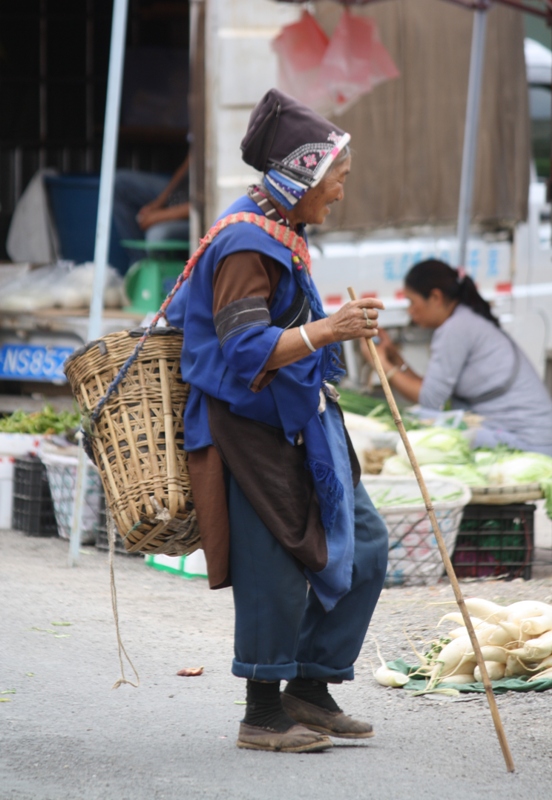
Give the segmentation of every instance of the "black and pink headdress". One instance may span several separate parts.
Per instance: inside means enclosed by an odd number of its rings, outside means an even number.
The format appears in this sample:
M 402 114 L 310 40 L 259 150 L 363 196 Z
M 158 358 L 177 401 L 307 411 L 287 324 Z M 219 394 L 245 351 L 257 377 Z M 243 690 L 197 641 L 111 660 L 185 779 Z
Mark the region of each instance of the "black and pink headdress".
M 308 190 L 320 182 L 350 139 L 349 135 L 306 106 L 276 89 L 271 88 L 252 111 L 247 132 L 241 144 L 242 157 L 245 162 L 265 175 L 263 181 L 271 195 L 287 209 L 292 208 Z

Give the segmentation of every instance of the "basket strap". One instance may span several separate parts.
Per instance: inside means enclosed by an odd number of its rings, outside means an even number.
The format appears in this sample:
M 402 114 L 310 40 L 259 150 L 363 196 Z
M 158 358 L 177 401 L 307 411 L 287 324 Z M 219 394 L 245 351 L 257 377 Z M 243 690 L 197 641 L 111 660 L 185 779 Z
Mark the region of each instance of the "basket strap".
M 117 375 L 107 388 L 105 396 L 101 398 L 91 415 L 91 421 L 96 421 L 109 397 L 117 389 L 141 351 L 147 338 L 161 317 L 165 316 L 166 311 L 174 296 L 185 280 L 187 280 L 195 266 L 207 248 L 221 231 L 233 224 L 244 222 L 255 225 L 260 228 L 277 241 L 292 251 L 294 263 L 300 261 L 304 263 L 309 273 L 311 272 L 311 260 L 307 245 L 304 239 L 288 227 L 269 219 L 265 216 L 249 212 L 238 212 L 224 217 L 215 224 L 200 241 L 200 245 L 190 258 L 175 284 L 151 322 L 139 340 L 133 352 L 121 368 Z

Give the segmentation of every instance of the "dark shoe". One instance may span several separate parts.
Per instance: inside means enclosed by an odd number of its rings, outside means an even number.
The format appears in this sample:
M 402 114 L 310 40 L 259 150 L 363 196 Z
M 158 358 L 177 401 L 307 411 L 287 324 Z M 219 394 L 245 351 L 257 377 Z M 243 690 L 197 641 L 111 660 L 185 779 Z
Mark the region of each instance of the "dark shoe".
M 284 709 L 289 716 L 302 726 L 330 736 L 350 739 L 357 738 L 369 738 L 375 735 L 371 725 L 348 716 L 342 711 L 330 711 L 300 699 L 284 691 L 282 695 L 282 702 Z
M 285 732 L 281 733 L 265 728 L 249 725 L 242 722 L 240 726 L 237 747 L 248 749 L 293 753 L 316 752 L 331 748 L 333 744 L 329 738 L 314 732 L 301 725 L 294 725 Z

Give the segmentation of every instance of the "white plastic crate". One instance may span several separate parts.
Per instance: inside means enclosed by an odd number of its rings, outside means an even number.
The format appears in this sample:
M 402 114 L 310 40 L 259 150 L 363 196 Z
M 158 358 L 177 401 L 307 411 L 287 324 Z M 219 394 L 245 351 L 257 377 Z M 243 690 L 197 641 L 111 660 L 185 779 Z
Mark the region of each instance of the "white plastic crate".
M 40 449 L 40 458 L 47 468 L 48 480 L 53 503 L 59 536 L 66 539 L 70 539 L 74 509 L 78 460 L 77 455 L 64 455 L 48 451 L 45 445 Z M 87 482 L 82 519 L 81 544 L 94 544 L 100 524 L 101 501 L 103 494 L 103 490 L 97 468 L 89 461 L 87 472 Z
M 10 455 L 0 455 L 0 529 L 10 529 L 12 525 L 13 491 L 14 463 L 14 457 Z
M 389 549 L 386 585 L 426 585 L 438 581 L 443 574 L 444 568 L 432 526 L 416 479 L 365 475 L 361 479 L 369 494 L 376 498 L 386 491 L 386 505 L 377 509 L 389 529 Z M 471 498 L 470 489 L 459 481 L 432 479 L 425 482 L 432 498 L 442 497 L 459 491 L 458 498 L 447 500 L 434 500 L 432 504 L 449 556 L 453 553 L 464 509 Z M 413 498 L 414 503 L 393 505 L 393 499 Z

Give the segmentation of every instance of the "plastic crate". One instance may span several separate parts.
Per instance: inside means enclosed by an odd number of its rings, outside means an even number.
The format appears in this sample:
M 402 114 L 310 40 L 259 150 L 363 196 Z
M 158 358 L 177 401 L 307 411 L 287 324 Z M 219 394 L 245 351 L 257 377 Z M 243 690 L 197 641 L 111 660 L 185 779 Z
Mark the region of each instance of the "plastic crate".
M 444 569 L 441 556 L 417 481 L 413 478 L 403 478 L 388 476 L 362 475 L 362 481 L 385 523 L 389 533 L 388 567 L 385 582 L 385 586 L 409 585 L 425 585 L 437 582 L 443 577 Z M 454 497 L 454 499 L 433 501 L 433 508 L 449 555 L 453 552 L 464 508 L 471 498 L 470 490 L 460 482 L 448 479 L 428 479 L 427 486 L 432 498 Z M 385 504 L 381 503 L 382 495 L 385 496 Z M 404 498 L 411 498 L 406 505 Z M 398 504 L 393 505 L 394 498 Z
M 526 503 L 518 503 L 506 505 L 467 505 L 464 511 L 452 559 L 457 576 L 463 578 L 500 577 L 510 579 L 520 577 L 530 580 L 534 547 L 534 517 L 535 505 Z
M 70 539 L 74 511 L 77 475 L 78 460 L 76 456 L 53 453 L 41 448 L 40 457 L 45 465 L 46 469 L 58 527 L 59 536 L 66 539 Z M 87 470 L 87 480 L 82 517 L 81 544 L 86 545 L 95 544 L 99 522 L 99 513 L 100 503 L 103 497 L 103 490 L 97 468 L 90 463 Z
M 55 514 L 46 469 L 38 457 L 34 456 L 26 456 L 14 460 L 13 492 L 12 527 L 32 536 L 56 536 L 58 532 Z

